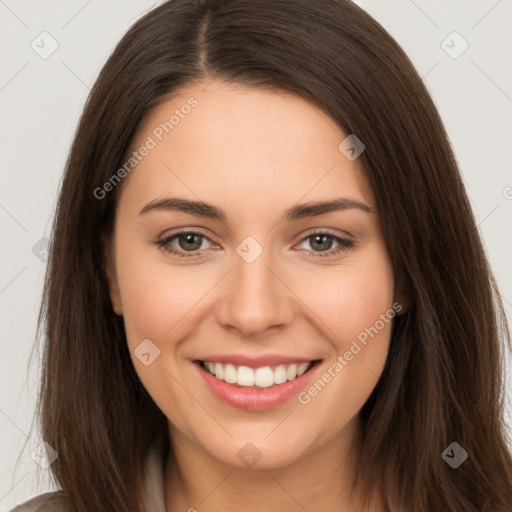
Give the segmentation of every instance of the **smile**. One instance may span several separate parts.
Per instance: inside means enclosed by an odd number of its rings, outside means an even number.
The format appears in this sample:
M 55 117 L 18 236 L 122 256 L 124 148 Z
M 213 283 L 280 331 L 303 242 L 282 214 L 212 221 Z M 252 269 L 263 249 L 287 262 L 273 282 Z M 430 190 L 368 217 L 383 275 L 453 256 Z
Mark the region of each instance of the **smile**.
M 288 402 L 302 390 L 314 376 L 322 361 L 318 359 L 314 360 L 299 359 L 279 356 L 267 356 L 256 358 L 250 358 L 239 355 L 225 356 L 208 357 L 193 361 L 203 381 L 211 393 L 218 399 L 229 406 L 248 411 L 263 411 L 276 408 Z
M 272 366 L 265 366 L 257 368 L 253 368 L 241 365 L 239 366 L 233 364 L 216 362 L 201 361 L 202 367 L 217 379 L 230 384 L 234 384 L 242 387 L 259 388 L 267 388 L 284 383 L 288 381 L 292 381 L 301 376 L 311 367 L 313 361 L 296 364 L 283 364 Z

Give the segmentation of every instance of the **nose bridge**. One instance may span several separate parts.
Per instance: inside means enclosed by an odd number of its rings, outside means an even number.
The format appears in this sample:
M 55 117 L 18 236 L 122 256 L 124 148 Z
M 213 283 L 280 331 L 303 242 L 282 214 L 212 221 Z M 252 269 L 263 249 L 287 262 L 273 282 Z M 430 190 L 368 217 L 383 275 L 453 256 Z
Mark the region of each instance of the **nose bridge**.
M 286 286 L 274 275 L 279 272 L 279 266 L 275 257 L 275 253 L 270 246 L 264 246 L 252 237 L 247 237 L 236 247 L 236 252 L 233 256 L 233 269 L 226 288 L 222 293 L 221 304 L 217 313 L 219 322 L 226 326 L 236 327 L 246 335 L 253 335 L 270 327 L 284 324 L 290 320 L 292 311 Z

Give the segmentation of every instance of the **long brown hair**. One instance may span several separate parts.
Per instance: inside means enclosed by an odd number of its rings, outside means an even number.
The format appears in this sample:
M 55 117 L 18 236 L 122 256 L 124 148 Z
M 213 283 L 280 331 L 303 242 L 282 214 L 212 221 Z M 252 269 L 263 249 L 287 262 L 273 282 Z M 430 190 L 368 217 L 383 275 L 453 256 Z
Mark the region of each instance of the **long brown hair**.
M 60 454 L 50 468 L 73 511 L 139 512 L 141 506 L 143 465 L 150 447 L 156 440 L 167 455 L 170 449 L 167 420 L 140 383 L 128 353 L 123 320 L 112 311 L 103 265 L 102 237 L 110 235 L 119 186 L 99 200 L 94 191 L 107 182 L 122 164 L 141 120 L 172 92 L 195 81 L 218 80 L 295 93 L 327 112 L 346 133 L 355 134 L 367 146 L 360 158 L 376 198 L 383 233 L 396 277 L 404 283 L 409 299 L 408 311 L 395 319 L 387 365 L 375 389 L 362 410 L 362 454 L 357 471 L 369 494 L 378 489 L 390 511 L 501 512 L 512 508 L 512 463 L 503 416 L 504 383 L 500 361 L 500 341 L 510 349 L 510 337 L 498 291 L 489 267 L 448 138 L 435 107 L 414 67 L 394 39 L 363 10 L 346 0 L 170 0 L 142 17 L 124 36 L 101 71 L 88 99 L 69 155 L 57 205 L 39 325 L 44 334 L 43 371 L 37 410 L 43 439 Z M 440 455 L 454 441 L 470 455 L 456 470 L 449 466 Z

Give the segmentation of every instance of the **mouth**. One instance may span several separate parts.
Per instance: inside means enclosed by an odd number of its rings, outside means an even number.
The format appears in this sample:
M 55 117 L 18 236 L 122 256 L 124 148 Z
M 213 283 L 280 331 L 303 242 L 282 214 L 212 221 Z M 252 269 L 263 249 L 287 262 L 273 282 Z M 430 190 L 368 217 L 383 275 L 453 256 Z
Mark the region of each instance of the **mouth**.
M 199 361 L 199 363 L 205 371 L 217 379 L 236 386 L 258 389 L 264 389 L 280 385 L 298 378 L 308 371 L 316 361 L 312 361 L 300 363 L 284 364 L 254 368 L 248 366 L 217 362 L 207 361 Z
M 194 364 L 212 394 L 226 404 L 236 408 L 251 411 L 262 411 L 279 407 L 299 393 L 313 377 L 315 369 L 321 364 L 322 360 L 318 359 L 314 360 L 277 361 L 270 359 L 265 366 L 262 361 L 249 360 L 242 358 L 227 358 L 212 360 L 193 360 Z

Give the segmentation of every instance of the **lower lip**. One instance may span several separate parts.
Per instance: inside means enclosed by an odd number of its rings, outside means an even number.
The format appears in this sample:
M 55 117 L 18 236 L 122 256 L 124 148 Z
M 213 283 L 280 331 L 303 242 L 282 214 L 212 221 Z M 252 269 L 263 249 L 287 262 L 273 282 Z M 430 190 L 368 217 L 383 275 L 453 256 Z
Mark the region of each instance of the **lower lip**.
M 197 360 L 195 364 L 206 383 L 212 392 L 221 400 L 229 405 L 241 409 L 251 411 L 261 411 L 275 408 L 283 404 L 300 391 L 305 385 L 313 370 L 318 364 L 318 362 L 314 362 L 303 375 L 285 383 L 266 388 L 253 388 L 234 385 L 218 379 L 205 370 Z

